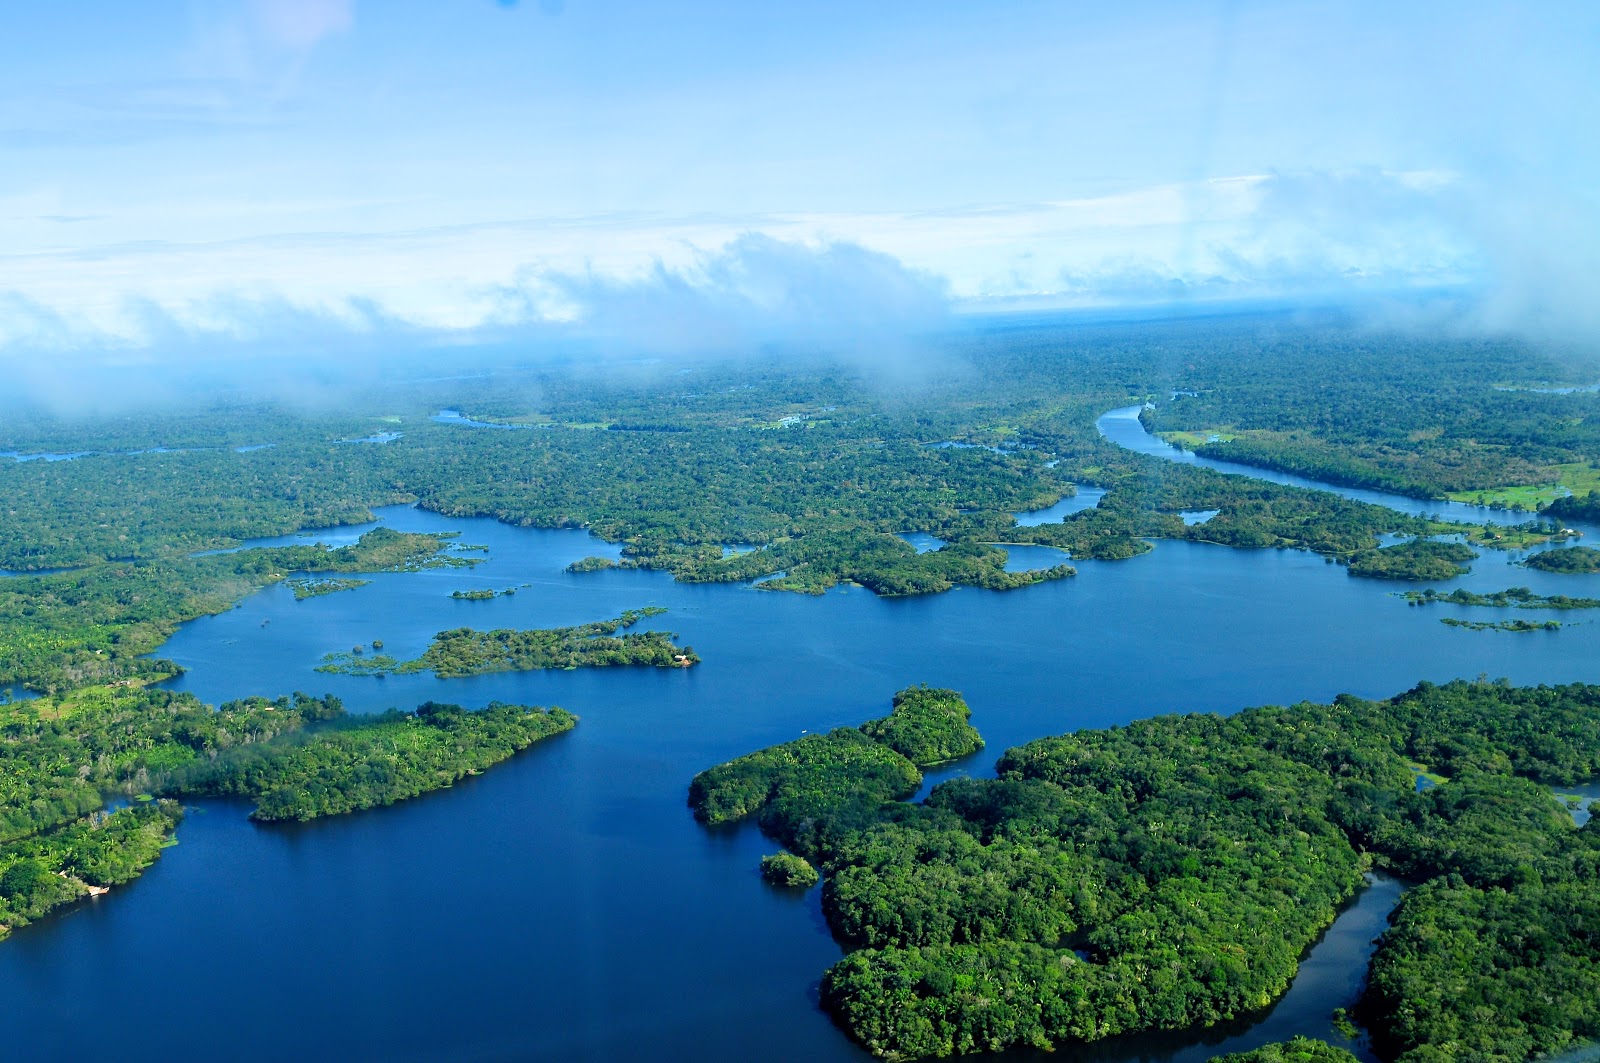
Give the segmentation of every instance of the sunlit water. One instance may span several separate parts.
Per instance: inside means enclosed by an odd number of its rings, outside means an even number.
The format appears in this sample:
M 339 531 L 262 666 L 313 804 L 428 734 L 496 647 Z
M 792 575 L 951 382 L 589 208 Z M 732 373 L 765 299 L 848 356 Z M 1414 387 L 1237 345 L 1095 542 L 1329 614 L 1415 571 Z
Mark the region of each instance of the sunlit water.
M 1447 628 L 1439 617 L 1555 616 L 1530 611 L 1407 606 L 1391 583 L 1361 580 L 1309 553 L 1168 542 L 1128 562 L 1077 561 L 1078 576 L 1006 594 L 968 589 L 897 601 L 847 587 L 814 597 L 729 585 L 687 585 L 647 572 L 564 573 L 567 562 L 617 550 L 578 531 L 540 531 L 389 507 L 381 521 L 400 530 L 450 530 L 490 550 L 481 567 L 374 576 L 369 586 L 297 602 L 286 587 L 268 588 L 227 613 L 188 624 L 160 651 L 189 669 L 173 685 L 213 702 L 251 693 L 334 692 L 358 713 L 440 699 L 478 707 L 492 700 L 562 705 L 583 717 L 577 729 L 453 789 L 382 810 L 296 826 L 257 827 L 242 804 L 202 801 L 158 864 L 137 882 L 17 933 L 0 947 L 0 1040 L 9 1055 L 156 1061 L 177 1058 L 828 1060 L 865 1058 L 815 1006 L 817 978 L 841 954 L 821 919 L 818 890 L 798 897 L 762 885 L 756 862 L 775 847 L 750 827 L 710 832 L 696 825 L 684 802 L 694 772 L 762 746 L 883 714 L 894 691 L 919 681 L 961 689 L 990 748 L 935 777 L 988 773 L 1002 749 L 1040 736 L 1173 711 L 1230 712 L 1247 705 L 1398 692 L 1423 679 L 1506 675 L 1515 683 L 1600 681 L 1600 623 L 1522 635 Z M 437 680 L 426 674 L 373 679 L 316 673 L 322 655 L 381 638 L 388 654 L 414 656 L 443 628 L 553 627 L 609 617 L 645 604 L 669 609 L 646 625 L 676 631 L 705 658 L 694 670 L 602 669 Z M 1331 1037 L 1330 1011 L 1355 1002 L 1368 947 L 1394 897 L 1387 885 L 1367 892 L 1317 949 L 1290 994 L 1261 1024 L 1188 1038 L 1123 1041 L 1093 1049 L 1096 1059 L 1196 1059 L 1300 1032 Z M 1487 553 L 1455 587 L 1600 596 L 1600 576 L 1564 576 L 1508 567 L 1508 555 Z M 451 600 L 453 589 L 514 587 L 518 594 L 486 601 Z M 273 541 L 350 542 L 363 528 Z

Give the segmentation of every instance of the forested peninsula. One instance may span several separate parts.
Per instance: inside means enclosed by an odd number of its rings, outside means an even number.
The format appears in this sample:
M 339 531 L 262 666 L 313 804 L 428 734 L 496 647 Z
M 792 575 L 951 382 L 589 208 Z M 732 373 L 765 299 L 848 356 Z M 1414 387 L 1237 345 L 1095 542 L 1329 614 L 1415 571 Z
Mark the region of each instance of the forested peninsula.
M 688 799 L 707 825 L 755 816 L 763 830 L 822 871 L 824 912 L 837 938 L 853 950 L 823 976 L 823 1006 L 862 1045 L 887 1060 L 937 1057 L 1026 1045 L 1057 1048 L 1140 1030 L 1200 1028 L 1260 1011 L 1283 994 L 1305 950 L 1376 867 L 1413 881 L 1375 953 L 1362 1015 L 1384 1057 L 1415 1063 L 1447 1058 L 1522 1059 L 1560 1052 L 1600 1033 L 1600 819 L 1579 828 L 1549 788 L 1600 777 L 1600 686 L 1512 687 L 1503 680 L 1421 685 L 1383 702 L 1342 696 L 1331 703 L 1249 709 L 1232 716 L 1178 715 L 1036 741 L 1004 753 L 994 778 L 945 781 L 922 804 L 908 804 L 927 758 L 975 745 L 958 695 L 937 691 L 938 715 L 918 722 L 928 697 L 900 698 L 887 719 L 799 739 L 714 767 L 694 779 Z M 1298 1042 L 1249 1055 L 1261 1059 L 1342 1059 L 1327 1046 Z M 947 737 L 892 746 L 886 736 L 908 730 Z M 1442 782 L 1419 791 L 1419 770 Z
M 124 686 L 92 687 L 0 706 L 0 937 L 62 905 L 129 881 L 156 860 L 183 816 L 178 798 L 206 795 L 240 796 L 254 801 L 256 821 L 303 820 L 386 805 L 451 785 L 575 724 L 577 718 L 563 710 L 496 704 L 478 712 L 429 702 L 414 711 L 352 717 L 333 697 L 249 698 L 212 709 L 186 694 Z M 108 807 L 107 798 L 134 799 L 121 807 Z

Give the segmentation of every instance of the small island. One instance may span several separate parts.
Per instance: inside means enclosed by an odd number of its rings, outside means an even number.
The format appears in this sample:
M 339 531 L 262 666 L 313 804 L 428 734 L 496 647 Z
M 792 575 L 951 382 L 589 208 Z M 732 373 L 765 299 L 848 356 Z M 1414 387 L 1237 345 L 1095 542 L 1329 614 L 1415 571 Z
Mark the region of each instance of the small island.
M 788 853 L 779 853 L 762 857 L 760 866 L 763 879 L 771 885 L 788 888 L 809 889 L 821 880 L 815 868 L 804 858 Z
M 570 563 L 564 568 L 567 572 L 580 574 L 602 571 L 619 567 L 619 562 L 610 558 L 599 556 L 589 556 Z
M 301 577 L 285 580 L 285 585 L 291 589 L 297 601 L 343 591 L 352 590 L 370 584 L 370 580 L 354 578 L 320 578 Z
M 1406 591 L 1403 596 L 1412 605 L 1424 605 L 1436 603 L 1485 607 L 1568 610 L 1600 608 L 1600 599 L 1559 595 L 1539 595 L 1525 587 L 1514 587 L 1489 594 L 1480 594 L 1460 589 L 1444 594 L 1430 588 L 1420 591 Z
M 1517 619 L 1496 622 L 1472 621 L 1447 617 L 1440 620 L 1443 625 L 1477 631 L 1488 630 L 1510 632 L 1557 631 L 1563 627 L 1562 623 L 1554 620 L 1532 621 Z
M 637 665 L 685 669 L 701 662 L 692 647 L 674 645 L 675 633 L 652 631 L 616 635 L 620 631 L 667 610 L 657 607 L 626 611 L 618 618 L 569 627 L 531 630 L 499 629 L 489 631 L 461 628 L 440 632 L 420 658 L 403 661 L 381 653 L 368 657 L 360 646 L 347 653 L 328 653 L 317 670 L 325 673 L 372 676 L 432 671 L 440 679 L 467 677 L 491 672 Z
M 1584 574 L 1600 572 L 1600 549 L 1582 546 L 1571 546 L 1534 553 L 1521 562 L 1525 567 L 1547 572 L 1571 574 Z
M 516 594 L 517 588 L 513 587 L 501 590 L 487 589 L 458 590 L 452 591 L 451 598 L 458 600 L 473 601 L 485 601 L 492 600 L 498 597 L 512 596 Z

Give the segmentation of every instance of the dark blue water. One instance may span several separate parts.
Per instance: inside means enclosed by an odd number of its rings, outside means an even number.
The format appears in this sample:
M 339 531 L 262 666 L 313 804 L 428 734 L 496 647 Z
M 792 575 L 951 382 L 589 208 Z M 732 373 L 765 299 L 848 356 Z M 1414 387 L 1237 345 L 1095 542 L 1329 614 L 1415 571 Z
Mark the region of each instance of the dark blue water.
M 1172 711 L 1232 711 L 1251 704 L 1399 692 L 1421 679 L 1506 675 L 1516 682 L 1600 680 L 1600 623 L 1531 634 L 1465 631 L 1437 623 L 1446 614 L 1493 620 L 1501 610 L 1406 606 L 1389 583 L 1360 580 L 1310 554 L 1167 542 L 1129 562 L 1077 562 L 1078 576 L 1012 593 L 959 590 L 898 601 L 843 587 L 816 598 L 733 585 L 681 585 L 656 572 L 563 573 L 570 560 L 616 550 L 577 531 L 536 531 L 393 508 L 382 521 L 403 530 L 452 530 L 490 550 L 481 567 L 374 576 L 369 586 L 296 602 L 287 587 L 269 588 L 228 613 L 187 624 L 160 652 L 190 669 L 173 685 L 213 702 L 249 693 L 336 692 L 356 712 L 442 699 L 478 707 L 493 699 L 565 706 L 583 717 L 577 729 L 456 788 L 387 809 L 302 826 L 256 827 L 241 804 L 206 803 L 179 829 L 181 842 L 139 881 L 16 934 L 0 948 L 0 1043 L 16 1058 L 430 1059 L 865 1059 L 814 1005 L 818 977 L 840 954 L 821 920 L 817 890 L 798 898 L 762 885 L 756 861 L 775 847 L 750 829 L 702 830 L 684 807 L 687 782 L 701 768 L 772 743 L 883 714 L 894 691 L 920 681 L 963 690 L 990 749 L 937 777 L 986 772 L 1004 747 L 1048 734 Z M 315 673 L 321 655 L 381 638 L 395 656 L 418 654 L 436 631 L 461 625 L 547 627 L 599 619 L 648 604 L 669 608 L 649 625 L 679 632 L 706 660 L 694 670 L 605 669 L 438 680 L 426 675 L 366 678 Z M 1300 1030 L 1325 1035 L 1331 1009 L 1352 1004 L 1383 895 L 1340 922 L 1266 1026 L 1186 1042 L 1123 1042 L 1096 1050 L 1103 1059 L 1188 1059 Z M 1600 576 L 1562 576 L 1508 567 L 1506 554 L 1486 554 L 1457 586 L 1600 596 Z M 485 602 L 451 600 L 453 589 L 518 587 L 518 594 Z M 310 537 L 347 542 L 360 527 Z

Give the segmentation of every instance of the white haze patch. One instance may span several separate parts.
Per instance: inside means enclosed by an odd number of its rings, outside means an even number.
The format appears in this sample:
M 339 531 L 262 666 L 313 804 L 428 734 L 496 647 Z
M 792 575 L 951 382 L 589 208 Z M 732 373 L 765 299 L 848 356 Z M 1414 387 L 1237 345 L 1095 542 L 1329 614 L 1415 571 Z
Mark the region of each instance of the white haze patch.
M 947 326 L 956 310 L 1012 305 L 1069 307 L 1179 304 L 1248 299 L 1359 303 L 1376 325 L 1513 335 L 1600 351 L 1600 211 L 1589 197 L 1507 176 L 1494 180 L 1442 170 L 1261 173 L 1156 187 L 1085 199 L 912 213 L 768 215 L 757 219 L 612 215 L 370 233 L 305 233 L 198 244 L 128 242 L 83 249 L 0 254 L 0 366 L 18 395 L 71 403 L 94 385 L 85 372 L 120 366 L 114 396 L 126 393 L 141 368 L 224 378 L 229 366 L 250 364 L 252 378 L 366 379 L 397 349 L 448 348 L 458 362 L 475 343 L 491 343 L 498 359 L 584 351 L 586 356 L 709 355 L 776 347 L 834 355 L 898 375 L 928 356 L 927 336 Z
M 188 392 L 243 388 L 263 397 L 312 402 L 335 401 L 338 394 L 432 366 L 448 370 L 576 357 L 609 362 L 649 357 L 729 357 L 757 351 L 830 356 L 899 383 L 914 378 L 935 354 L 926 338 L 949 329 L 951 301 L 942 278 L 908 268 L 896 258 L 845 242 L 801 243 L 747 233 L 714 250 L 686 249 L 674 265 L 660 260 L 631 273 L 523 269 L 507 284 L 470 291 L 473 311 L 466 324 L 397 315 L 390 306 L 362 296 L 323 299 L 308 305 L 265 291 L 207 294 L 171 307 L 143 297 L 128 297 L 111 307 L 118 332 L 106 333 L 16 294 L 0 295 L 0 318 L 8 341 L 0 346 L 0 370 L 12 381 L 9 398 L 67 413 L 178 399 Z

